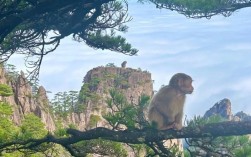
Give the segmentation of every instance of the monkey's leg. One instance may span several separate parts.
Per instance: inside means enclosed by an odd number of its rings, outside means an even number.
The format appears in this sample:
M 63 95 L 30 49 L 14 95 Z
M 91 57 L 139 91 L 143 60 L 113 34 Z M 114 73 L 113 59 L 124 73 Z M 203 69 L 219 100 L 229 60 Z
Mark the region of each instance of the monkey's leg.
M 174 129 L 177 130 L 181 130 L 183 126 L 182 125 L 182 121 L 183 113 L 180 113 L 176 115 L 175 120 Z
M 171 129 L 175 127 L 175 123 L 172 124 L 158 129 L 161 130 L 166 130 Z
M 176 119 L 175 120 L 175 115 L 169 114 L 167 117 L 167 115 L 163 117 L 164 121 L 163 125 L 161 125 L 163 126 L 158 129 L 160 130 L 166 130 L 171 129 L 175 127 Z
M 158 129 L 161 130 L 166 130 L 170 129 L 175 128 L 176 123 L 174 122 L 176 121 L 172 122 L 170 125 L 170 123 L 167 125 L 163 126 L 160 128 Z

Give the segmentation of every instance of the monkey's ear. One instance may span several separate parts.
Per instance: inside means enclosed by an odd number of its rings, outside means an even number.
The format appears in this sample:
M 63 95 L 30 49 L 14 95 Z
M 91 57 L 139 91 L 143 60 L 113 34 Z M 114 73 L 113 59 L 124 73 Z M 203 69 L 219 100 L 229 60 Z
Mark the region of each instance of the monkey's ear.
M 178 86 L 181 87 L 182 87 L 184 82 L 182 78 L 179 78 L 177 84 L 178 82 Z

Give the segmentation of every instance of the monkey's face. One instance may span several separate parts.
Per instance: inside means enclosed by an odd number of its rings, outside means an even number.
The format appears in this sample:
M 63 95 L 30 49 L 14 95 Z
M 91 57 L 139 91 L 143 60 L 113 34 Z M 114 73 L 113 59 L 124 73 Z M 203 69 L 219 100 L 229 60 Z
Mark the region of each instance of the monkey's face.
M 180 88 L 183 93 L 187 94 L 191 94 L 192 93 L 194 89 L 192 85 L 192 79 L 190 78 L 185 78 L 187 79 L 183 79 L 181 85 L 180 83 Z
M 178 73 L 174 75 L 171 79 L 169 83 L 170 86 L 178 90 L 183 94 L 190 94 L 192 93 L 194 89 L 192 85 L 192 79 L 189 75 L 182 73 Z

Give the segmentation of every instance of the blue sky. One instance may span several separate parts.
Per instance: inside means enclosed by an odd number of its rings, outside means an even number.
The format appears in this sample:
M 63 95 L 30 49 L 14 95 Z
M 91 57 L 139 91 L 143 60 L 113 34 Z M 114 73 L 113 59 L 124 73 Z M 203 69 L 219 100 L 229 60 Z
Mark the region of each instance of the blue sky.
M 129 3 L 129 14 L 133 17 L 132 21 L 128 23 L 129 29 L 127 33 L 123 34 L 132 45 L 139 50 L 138 56 L 128 56 L 114 52 L 98 50 L 94 50 L 88 47 L 83 43 L 78 43 L 73 41 L 69 38 L 64 39 L 56 51 L 46 56 L 42 65 L 40 77 L 40 84 L 44 86 L 48 91 L 52 91 L 54 94 L 61 91 L 80 90 L 83 78 L 87 71 L 95 67 L 109 63 L 113 63 L 118 66 L 126 59 L 128 67 L 137 68 L 148 71 L 152 73 L 152 79 L 155 80 L 154 89 L 158 90 L 162 84 L 168 84 L 170 77 L 177 72 L 183 72 L 193 76 L 195 91 L 192 95 L 188 95 L 184 114 L 191 118 L 195 115 L 202 115 L 217 102 L 224 98 L 229 98 L 232 103 L 232 109 L 234 113 L 242 110 L 251 115 L 251 37 L 251 21 L 250 17 L 251 13 L 251 9 L 243 9 L 236 12 L 230 17 L 216 16 L 209 19 L 190 19 L 173 11 L 156 9 L 156 7 L 150 4 Z M 9 63 L 16 65 L 18 69 L 24 69 L 23 60 L 18 56 L 13 56 Z

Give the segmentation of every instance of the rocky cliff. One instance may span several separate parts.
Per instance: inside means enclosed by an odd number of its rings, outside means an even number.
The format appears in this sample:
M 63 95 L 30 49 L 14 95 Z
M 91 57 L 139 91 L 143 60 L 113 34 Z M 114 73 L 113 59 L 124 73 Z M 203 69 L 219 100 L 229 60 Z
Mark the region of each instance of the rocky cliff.
M 231 103 L 229 99 L 225 98 L 218 102 L 212 107 L 204 114 L 204 118 L 205 116 L 206 118 L 211 116 L 218 115 L 224 118 L 231 120 L 233 117 L 232 111 L 231 108 Z
M 126 96 L 127 100 L 136 103 L 138 102 L 138 98 L 143 94 L 150 96 L 151 96 L 153 92 L 153 88 L 151 76 L 150 72 L 138 70 L 130 68 L 105 67 L 98 67 L 88 71 L 88 72 L 84 78 L 84 84 L 93 82 L 93 80 L 96 80 L 96 84 L 88 87 L 90 87 L 90 91 L 99 94 L 102 98 L 102 99 L 107 97 L 109 89 L 114 88 L 119 91 L 122 92 Z
M 18 125 L 20 124 L 25 114 L 29 113 L 33 113 L 39 117 L 41 118 L 42 122 L 46 124 L 46 129 L 50 131 L 54 131 L 55 129 L 55 124 L 53 120 L 53 116 L 49 112 L 49 101 L 47 97 L 45 89 L 41 86 L 35 95 L 32 92 L 31 86 L 30 85 L 26 79 L 23 72 L 19 75 L 14 76 L 9 74 L 5 72 L 5 71 L 1 66 L 0 71 L 0 83 L 9 85 L 12 89 L 14 94 L 10 97 L 4 98 L 12 107 L 14 112 L 12 118 L 14 122 Z
M 247 114 L 242 111 L 238 112 L 235 114 L 235 117 L 238 117 L 240 120 L 245 121 L 250 121 L 251 120 L 251 116 Z
M 238 112 L 235 114 L 232 113 L 231 106 L 231 101 L 229 99 L 225 98 L 220 101 L 216 103 L 215 104 L 215 105 L 208 110 L 204 115 L 205 118 L 212 116 L 213 116 L 217 115 L 222 117 L 228 120 L 233 121 L 244 121 L 251 120 L 251 116 L 247 114 L 242 111 Z
M 93 127 L 99 126 L 107 126 L 107 123 L 102 119 L 102 115 L 107 112 L 108 112 L 107 108 L 106 101 L 110 96 L 109 91 L 110 89 L 114 89 L 119 92 L 123 93 L 127 99 L 128 102 L 138 103 L 139 97 L 144 94 L 150 96 L 151 96 L 153 92 L 153 88 L 151 76 L 149 72 L 138 70 L 130 68 L 108 67 L 96 67 L 87 72 L 85 76 L 83 81 L 83 85 L 81 88 L 79 95 L 78 109 L 74 112 L 69 115 L 64 121 L 64 125 L 70 124 L 74 124 L 78 129 L 82 130 Z M 93 120 L 97 121 L 96 122 L 95 126 L 93 124 Z
M 0 83 L 8 85 L 12 87 L 14 95 L 9 97 L 5 98 L 13 107 L 14 112 L 12 117 L 14 122 L 19 125 L 25 114 L 33 112 L 39 117 L 46 126 L 47 130 L 53 132 L 56 128 L 55 123 L 62 123 L 64 128 L 72 124 L 81 130 L 84 130 L 93 127 L 100 126 L 106 126 L 106 123 L 102 119 L 102 114 L 107 111 L 106 101 L 109 96 L 109 90 L 113 88 L 122 93 L 126 96 L 127 100 L 134 103 L 138 102 L 139 97 L 143 94 L 151 96 L 153 92 L 153 87 L 150 73 L 145 71 L 138 70 L 130 68 L 108 67 L 98 67 L 90 70 L 84 78 L 83 85 L 80 92 L 78 105 L 79 107 L 65 117 L 58 117 L 53 114 L 49 107 L 49 101 L 46 94 L 46 90 L 41 86 L 35 94 L 32 92 L 32 88 L 26 79 L 23 72 L 19 75 L 11 76 L 2 68 L 0 70 Z M 93 126 L 91 119 L 96 117 L 97 124 Z

